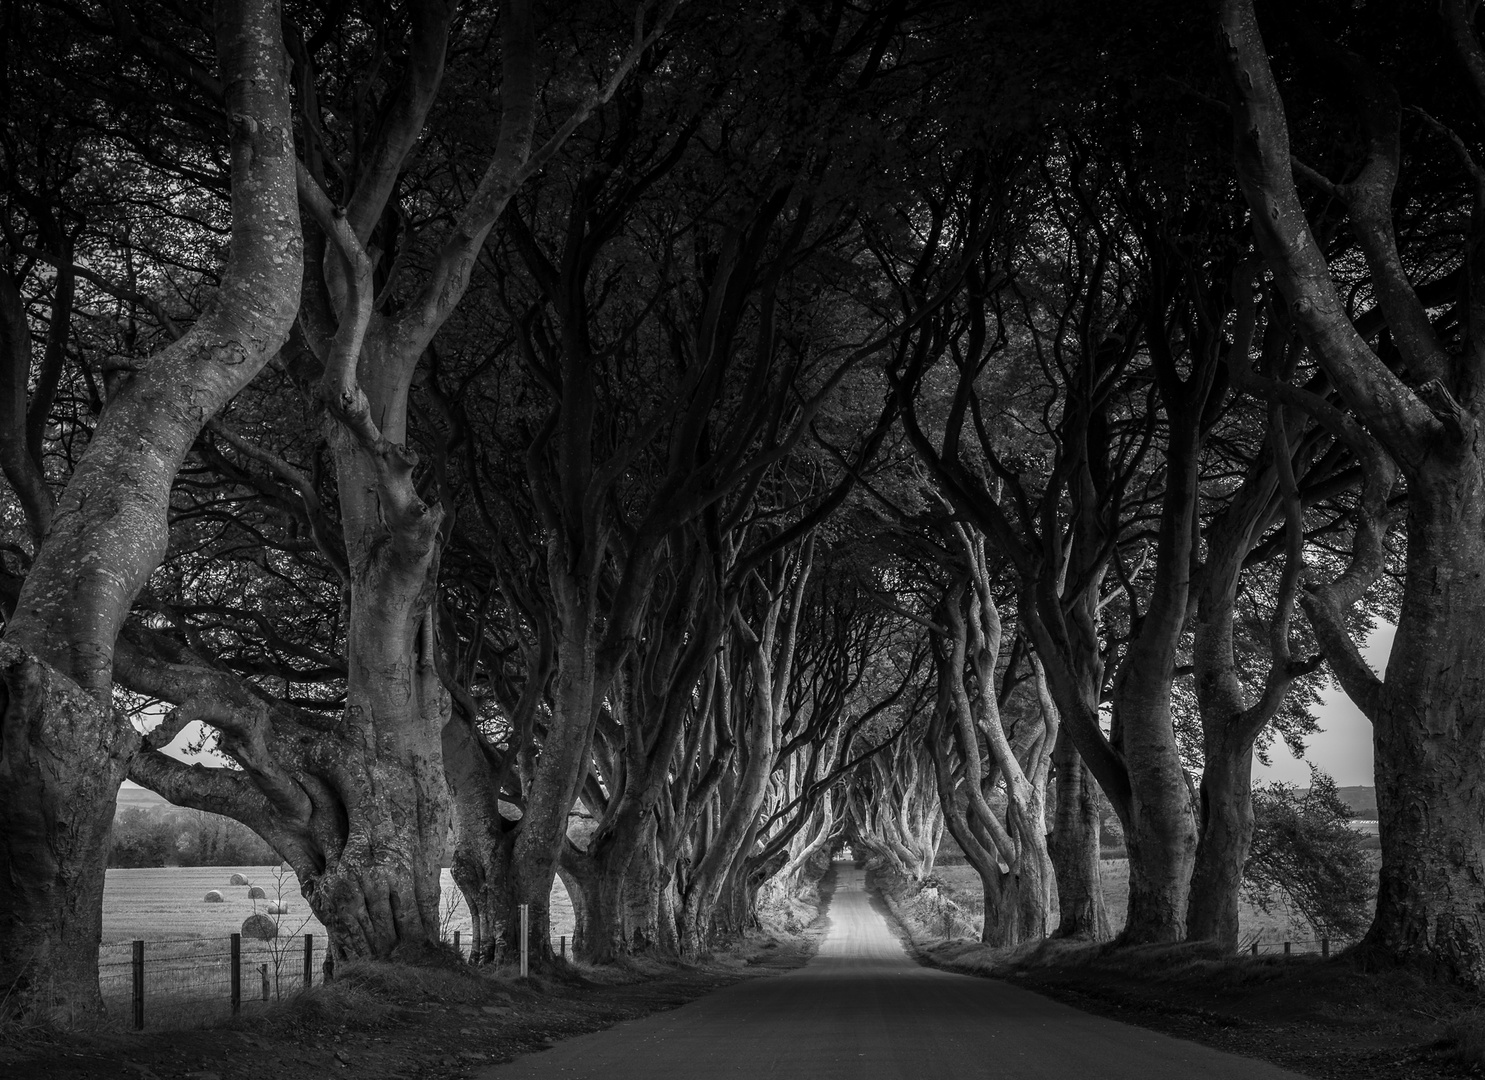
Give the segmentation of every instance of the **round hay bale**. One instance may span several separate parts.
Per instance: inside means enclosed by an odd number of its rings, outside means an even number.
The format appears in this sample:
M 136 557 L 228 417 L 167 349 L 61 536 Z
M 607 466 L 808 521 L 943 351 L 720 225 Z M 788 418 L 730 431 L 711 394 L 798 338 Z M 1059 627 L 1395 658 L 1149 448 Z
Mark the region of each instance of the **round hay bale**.
M 220 903 L 224 902 L 224 898 L 221 892 L 217 890 L 211 890 L 206 893 L 204 897 L 204 902 L 211 903 Z
M 242 886 L 250 884 L 250 880 L 244 875 L 240 873 L 233 873 L 229 880 L 229 884 L 235 886 Z
M 271 902 L 267 906 L 267 912 L 271 915 L 281 915 L 289 913 L 289 906 L 287 903 Z
M 278 927 L 274 920 L 265 915 L 255 913 L 244 921 L 241 928 L 242 937 L 255 938 L 262 940 L 270 940 L 276 938 L 278 934 Z
M 266 892 L 260 887 L 254 886 L 249 888 L 248 893 L 249 899 L 266 899 Z

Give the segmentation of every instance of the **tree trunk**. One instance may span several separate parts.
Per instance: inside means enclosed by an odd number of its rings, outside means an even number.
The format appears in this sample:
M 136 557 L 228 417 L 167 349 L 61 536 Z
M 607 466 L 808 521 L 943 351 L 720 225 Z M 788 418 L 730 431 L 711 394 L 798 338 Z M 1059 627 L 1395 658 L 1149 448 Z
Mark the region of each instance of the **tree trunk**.
M 75 684 L 18 646 L 0 641 L 0 722 L 5 740 L 0 747 L 0 847 L 7 873 L 0 874 L 0 982 L 9 1000 L 0 1006 L 0 1017 L 16 1014 L 65 1026 L 103 1013 L 98 988 L 97 952 L 101 936 L 102 898 L 110 830 L 118 791 L 138 740 Z
M 569 619 L 557 638 L 557 667 L 552 690 L 552 715 L 546 739 L 542 743 L 515 845 L 512 883 L 516 903 L 529 904 L 531 963 L 539 968 L 550 962 L 550 896 L 562 847 L 567 841 L 568 814 L 576 802 L 577 788 L 586 771 L 596 716 L 596 662 L 591 633 Z M 519 949 L 518 926 L 506 927 L 506 948 Z M 580 613 L 578 623 L 587 617 Z
M 980 939 L 983 944 L 994 947 L 1015 946 L 1047 936 L 1045 895 L 1049 877 L 1038 874 L 1035 866 L 1019 873 L 1001 873 L 993 867 L 989 874 L 981 874 L 985 910 Z
M 350 578 L 345 728 L 359 737 L 340 740 L 345 760 L 336 781 L 348 818 L 343 845 L 318 876 L 304 883 L 307 897 L 329 933 L 331 949 L 340 957 L 388 957 L 397 949 L 432 947 L 439 939 L 441 858 L 452 819 L 442 753 L 443 732 L 450 719 L 450 698 L 436 670 L 432 609 L 436 589 L 441 512 L 418 501 L 393 509 L 400 492 L 386 481 L 385 463 L 341 425 L 333 422 L 329 438 L 335 457 Z M 386 397 L 383 387 L 372 385 L 372 401 Z M 388 429 L 396 439 L 403 434 L 388 417 Z
M 645 955 L 663 951 L 661 923 L 661 881 L 654 821 L 652 815 L 633 855 L 623 885 L 624 941 L 628 955 Z
M 1118 939 L 1125 944 L 1176 942 L 1185 938 L 1188 896 L 1197 838 L 1188 789 L 1181 780 L 1178 759 L 1158 769 L 1151 769 L 1150 783 L 1141 786 L 1140 793 L 1132 802 L 1128 820 L 1123 821 L 1129 869 L 1129 897 L 1126 924 Z
M 1295 187 L 1287 119 L 1251 0 L 1223 0 L 1219 17 L 1234 123 L 1234 159 L 1257 239 L 1295 325 L 1355 418 L 1331 417 L 1326 424 L 1362 462 L 1365 485 L 1350 568 L 1337 582 L 1305 597 L 1305 609 L 1337 678 L 1373 723 L 1382 863 L 1376 912 L 1361 951 L 1374 959 L 1413 966 L 1472 987 L 1485 985 L 1485 774 L 1480 749 L 1485 737 L 1485 530 L 1485 478 L 1479 440 L 1481 412 L 1480 241 L 1481 202 L 1475 199 L 1474 224 L 1462 243 L 1460 307 L 1468 324 L 1457 352 L 1446 352 L 1403 269 L 1392 220 L 1397 174 L 1397 94 L 1378 74 L 1361 73 L 1372 102 L 1362 112 L 1372 153 L 1342 202 L 1374 283 L 1378 307 L 1411 378 L 1406 385 L 1354 325 Z M 1344 617 L 1361 598 L 1359 587 L 1379 574 L 1387 506 L 1367 491 L 1393 461 L 1407 480 L 1407 561 L 1401 613 L 1384 682 L 1370 672 L 1346 632 Z M 1449 4 L 1445 26 L 1461 59 L 1472 65 L 1481 47 L 1467 5 Z M 1379 464 L 1370 452 L 1373 438 L 1391 459 Z M 1390 477 L 1376 485 L 1385 496 Z
M 1212 941 L 1231 951 L 1238 943 L 1238 902 L 1243 873 L 1253 836 L 1253 815 L 1251 793 L 1251 744 L 1236 748 L 1223 745 L 1207 746 L 1200 788 L 1200 835 L 1191 882 L 1186 936 L 1192 941 Z
M 756 836 L 759 815 L 765 802 L 774 759 L 774 725 L 771 713 L 763 705 L 755 705 L 750 713 L 745 760 L 741 776 L 724 810 L 722 819 L 699 864 L 694 868 L 684 896 L 681 915 L 681 952 L 684 959 L 694 962 L 709 954 L 715 920 L 719 922 L 718 931 L 725 935 L 728 913 L 719 911 L 719 904 L 737 865 L 743 862 Z
M 1377 708 L 1373 711 L 1375 766 L 1382 859 L 1377 909 L 1363 946 L 1365 952 L 1414 966 L 1473 987 L 1485 986 L 1485 786 L 1480 748 L 1485 739 L 1485 531 L 1485 482 L 1479 462 L 1472 457 L 1409 476 L 1408 553 L 1402 610 Z
M 485 743 L 475 727 L 470 701 L 465 703 L 443 728 L 443 760 L 451 797 L 455 832 L 455 850 L 451 873 L 470 911 L 472 935 L 470 959 L 473 964 L 491 964 L 500 961 L 504 929 L 512 915 L 509 886 L 515 834 L 514 823 L 500 815 L 501 769 L 491 757 L 498 752 Z
M 104 861 L 118 785 L 141 741 L 112 708 L 114 643 L 138 592 L 165 555 L 170 489 L 182 462 L 205 422 L 251 380 L 284 341 L 296 310 L 303 251 L 296 207 L 294 154 L 278 5 L 268 0 L 219 3 L 215 33 L 230 134 L 232 232 L 229 263 L 212 305 L 185 336 L 124 377 L 112 394 L 56 509 L 5 631 L 2 791 L 0 795 L 0 897 L 6 901 L 0 920 L 0 986 L 7 989 L 3 1012 L 62 1020 L 98 1011 L 97 956 Z
M 674 883 L 673 873 L 669 874 L 661 866 L 657 890 L 657 945 L 659 950 L 666 955 L 679 956 L 681 952 L 676 903 L 677 898 Z
M 1101 884 L 1100 867 L 1100 818 L 1096 782 L 1078 754 L 1065 727 L 1059 734 L 1054 751 L 1054 767 L 1056 771 L 1056 802 L 1053 831 L 1048 845 L 1059 897 L 1059 923 L 1055 937 L 1104 941 L 1112 936 Z
M 504 928 L 512 920 L 511 897 L 507 887 L 511 872 L 513 834 L 505 833 L 480 851 L 462 842 L 457 846 L 451 871 L 454 880 L 463 895 L 470 914 L 472 935 L 470 962 L 479 965 L 500 963 Z

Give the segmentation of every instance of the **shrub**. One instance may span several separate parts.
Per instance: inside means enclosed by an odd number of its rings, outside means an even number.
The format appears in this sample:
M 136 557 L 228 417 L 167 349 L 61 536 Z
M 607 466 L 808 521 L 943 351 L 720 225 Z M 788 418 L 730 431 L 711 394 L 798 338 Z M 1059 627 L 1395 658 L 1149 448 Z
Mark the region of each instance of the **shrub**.
M 262 914 L 254 914 L 246 919 L 242 925 L 241 932 L 244 937 L 257 938 L 265 941 L 274 939 L 278 936 L 279 928 L 276 920 Z
M 204 902 L 211 903 L 220 903 L 224 902 L 224 898 L 221 892 L 217 890 L 211 890 L 206 893 L 204 897 Z
M 1349 825 L 1351 812 L 1339 798 L 1332 778 L 1312 767 L 1311 787 L 1302 794 L 1291 784 L 1274 783 L 1253 788 L 1254 836 L 1249 858 L 1244 870 L 1244 893 L 1266 913 L 1281 895 L 1311 923 L 1318 935 L 1354 939 L 1366 928 L 1373 885 L 1370 863 L 1363 848 L 1363 838 Z
M 229 884 L 235 886 L 242 886 L 251 884 L 249 880 L 245 875 L 239 873 L 233 873 L 229 880 Z

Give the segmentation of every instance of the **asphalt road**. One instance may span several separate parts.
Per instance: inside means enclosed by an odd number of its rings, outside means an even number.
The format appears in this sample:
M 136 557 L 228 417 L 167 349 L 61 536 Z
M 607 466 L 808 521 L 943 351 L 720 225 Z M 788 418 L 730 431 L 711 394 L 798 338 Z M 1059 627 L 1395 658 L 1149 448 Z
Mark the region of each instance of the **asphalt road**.
M 864 891 L 863 872 L 841 864 L 830 912 L 831 928 L 817 955 L 804 967 L 784 975 L 741 982 L 677 1009 L 576 1038 L 480 1074 L 482 1080 L 700 1080 L 754 1076 L 819 1080 L 942 1080 L 985 1077 L 1021 1080 L 1302 1080 L 1299 1073 L 1095 1016 L 996 980 L 950 974 L 919 966 L 907 956 Z

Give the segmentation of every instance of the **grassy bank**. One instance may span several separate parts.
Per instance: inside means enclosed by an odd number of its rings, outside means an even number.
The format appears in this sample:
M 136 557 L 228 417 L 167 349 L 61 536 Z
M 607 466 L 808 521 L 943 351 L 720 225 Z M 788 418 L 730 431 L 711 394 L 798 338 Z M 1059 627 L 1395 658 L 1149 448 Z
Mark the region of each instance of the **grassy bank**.
M 132 1033 L 113 1023 L 89 1032 L 57 1034 L 40 1031 L 0 1033 L 0 1075 L 9 1080 L 99 1080 L 123 1075 L 145 1080 L 190 1076 L 202 1080 L 311 1080 L 352 1070 L 360 1080 L 418 1077 L 461 1078 L 515 1057 L 548 1048 L 561 1040 L 671 1008 L 739 980 L 796 968 L 812 956 L 827 922 L 818 912 L 832 885 L 827 880 L 824 889 L 770 903 L 760 913 L 763 927 L 700 966 L 639 960 L 603 968 L 566 962 L 543 976 L 520 979 L 511 968 L 474 968 L 451 960 L 445 966 L 421 967 L 377 963 L 343 965 L 331 986 L 319 985 L 214 1028 Z
M 870 879 L 899 924 L 901 933 L 923 962 L 962 974 L 1002 978 L 1092 1012 L 1233 1052 L 1267 1060 L 1311 1077 L 1381 1080 L 1436 1080 L 1485 1073 L 1485 1018 L 1478 995 L 1431 983 L 1407 971 L 1368 972 L 1345 952 L 1323 961 L 1316 955 L 1221 955 L 1208 946 L 1187 944 L 1116 949 L 1110 945 L 1049 941 L 1011 949 L 992 949 L 967 936 L 945 938 L 935 917 L 945 898 L 956 904 L 966 900 L 954 883 L 960 875 L 937 873 L 936 898 L 904 882 L 873 874 Z M 1123 894 L 1109 895 L 1113 926 L 1123 923 Z M 1105 887 L 1118 871 L 1105 863 Z

